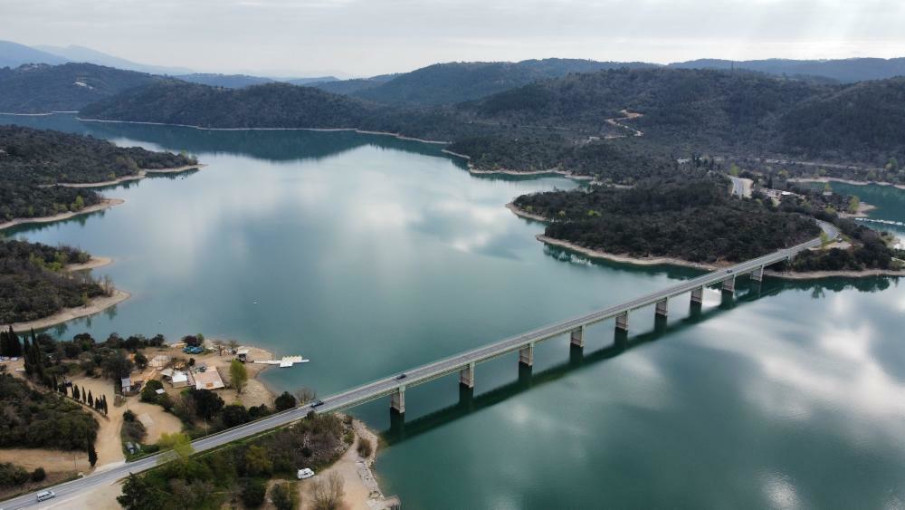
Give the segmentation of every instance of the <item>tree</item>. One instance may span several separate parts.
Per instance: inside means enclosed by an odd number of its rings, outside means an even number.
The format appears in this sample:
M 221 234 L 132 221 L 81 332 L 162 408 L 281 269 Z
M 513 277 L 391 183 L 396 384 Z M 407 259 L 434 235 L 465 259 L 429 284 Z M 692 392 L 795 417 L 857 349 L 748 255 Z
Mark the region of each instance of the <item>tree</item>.
M 224 342 L 223 340 L 218 338 L 213 340 L 213 345 L 217 348 L 218 352 L 218 356 L 222 356 L 222 352 L 224 347 Z
M 166 495 L 153 487 L 151 483 L 144 477 L 140 477 L 130 473 L 128 479 L 123 483 L 122 495 L 117 497 L 118 503 L 126 510 L 156 510 L 166 507 Z
M 274 404 L 276 411 L 282 411 L 294 408 L 297 404 L 296 398 L 289 393 L 285 391 L 274 400 Z
M 294 495 L 288 483 L 279 483 L 274 485 L 271 491 L 271 499 L 274 505 L 277 510 L 293 510 L 295 507 Z
M 248 375 L 247 370 L 243 363 L 236 359 L 234 359 L 230 364 L 230 379 L 232 384 L 236 390 L 237 394 L 241 394 L 242 390 L 246 384 L 248 379 Z
M 315 510 L 335 510 L 340 508 L 344 494 L 343 480 L 337 472 L 332 472 L 326 481 L 320 480 L 315 482 L 313 488 L 314 506 Z
M 228 428 L 247 423 L 250 419 L 248 411 L 242 404 L 232 404 L 224 407 L 221 413 L 221 419 L 224 426 Z
M 856 214 L 860 207 L 860 200 L 858 196 L 853 195 L 850 198 L 848 206 L 848 212 L 852 214 Z
M 165 463 L 171 460 L 175 460 L 186 461 L 194 452 L 190 439 L 186 434 L 177 432 L 178 433 L 163 433 L 158 441 L 158 445 L 163 449 L 171 449 L 170 455 L 161 456 L 161 464 Z
M 246 452 L 245 457 L 246 467 L 247 473 L 251 476 L 268 475 L 272 472 L 273 466 L 269 453 L 266 448 L 259 446 L 250 446 Z
M 295 396 L 298 403 L 304 404 L 312 401 L 316 399 L 316 393 L 313 389 L 306 387 L 302 387 L 295 391 Z
M 98 458 L 93 442 L 89 440 L 88 445 L 88 456 L 89 462 L 92 468 L 96 465 Z
M 224 405 L 224 402 L 220 396 L 209 390 L 199 390 L 195 388 L 191 388 L 188 393 L 194 403 L 195 410 L 198 416 L 206 420 L 211 420 L 216 414 L 220 412 Z
M 245 506 L 251 508 L 256 508 L 262 505 L 264 502 L 266 494 L 266 485 L 261 479 L 253 478 L 247 481 L 242 493 L 242 500 Z
M 146 356 L 141 352 L 137 352 L 133 359 L 135 366 L 140 370 L 144 370 L 148 364 L 148 360 Z
M 80 400 L 80 391 L 77 385 L 73 384 L 72 389 L 72 398 L 76 400 Z
M 232 339 L 228 341 L 228 345 L 231 353 L 235 353 L 238 349 L 239 345 L 238 341 Z

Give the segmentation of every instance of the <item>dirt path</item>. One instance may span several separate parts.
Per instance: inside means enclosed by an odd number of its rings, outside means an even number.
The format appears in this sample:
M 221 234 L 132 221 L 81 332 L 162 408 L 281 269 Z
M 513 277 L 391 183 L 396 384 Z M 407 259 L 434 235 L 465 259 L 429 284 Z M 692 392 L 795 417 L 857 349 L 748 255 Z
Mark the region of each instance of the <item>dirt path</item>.
M 297 485 L 301 501 L 300 510 L 310 510 L 314 509 L 312 492 L 314 483 L 319 480 L 325 480 L 333 473 L 339 474 L 343 481 L 344 493 L 342 510 L 357 510 L 361 509 L 378 510 L 387 508 L 387 501 L 380 489 L 372 470 L 373 463 L 376 459 L 378 442 L 377 436 L 359 421 L 355 420 L 352 425 L 355 432 L 355 438 L 352 445 L 333 465 L 317 474 L 313 478 L 301 481 Z M 372 450 L 370 456 L 363 458 L 358 454 L 357 447 L 362 437 L 366 439 L 372 443 Z
M 626 109 L 624 109 L 619 112 L 623 114 L 623 117 L 611 118 L 605 119 L 605 122 L 615 127 L 618 127 L 629 131 L 633 134 L 630 136 L 640 137 L 644 135 L 642 131 L 621 122 L 619 121 L 632 120 L 643 116 L 643 114 L 635 112 L 631 112 Z M 628 135 L 608 135 L 604 138 L 609 139 L 624 138 Z

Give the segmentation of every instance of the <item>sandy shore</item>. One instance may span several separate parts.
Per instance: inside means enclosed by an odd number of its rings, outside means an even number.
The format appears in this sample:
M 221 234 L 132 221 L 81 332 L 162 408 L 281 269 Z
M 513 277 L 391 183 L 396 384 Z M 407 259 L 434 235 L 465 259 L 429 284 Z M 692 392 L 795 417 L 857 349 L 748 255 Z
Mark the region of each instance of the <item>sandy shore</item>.
M 315 480 L 325 480 L 333 473 L 337 473 L 343 481 L 344 495 L 341 509 L 346 510 L 356 510 L 360 509 L 379 510 L 387 508 L 388 499 L 383 495 L 373 471 L 373 465 L 376 460 L 378 445 L 378 436 L 358 420 L 353 420 L 353 428 L 355 435 L 353 443 L 339 459 L 329 467 L 318 473 L 313 478 L 299 482 L 297 485 L 301 501 L 300 510 L 309 510 L 314 509 L 312 491 Z M 372 449 L 370 456 L 362 458 L 358 453 L 357 446 L 363 437 L 371 443 Z
M 535 221 L 547 223 L 551 221 L 547 218 L 543 216 L 527 212 L 519 208 L 512 202 L 508 203 L 510 204 L 506 204 L 506 208 L 513 212 L 517 216 L 527 219 Z
M 125 201 L 121 199 L 103 199 L 100 203 L 92 206 L 86 207 L 79 211 L 63 213 L 51 216 L 32 218 L 19 218 L 0 224 L 0 231 L 18 225 L 34 223 L 47 223 L 65 220 L 81 215 L 88 214 L 104 210 L 114 206 L 123 204 Z
M 114 259 L 107 257 L 102 257 L 92 256 L 87 263 L 79 264 L 71 264 L 66 267 L 67 271 L 73 272 L 98 268 L 111 264 Z
M 136 175 L 131 175 L 108 181 L 91 183 L 59 183 L 51 185 L 72 188 L 90 188 L 111 186 L 125 182 L 140 180 L 145 178 L 149 175 L 160 174 L 176 174 L 186 172 L 192 170 L 197 170 L 207 165 L 200 164 L 195 165 L 189 165 L 178 167 L 159 169 L 141 169 Z
M 900 189 L 905 190 L 905 185 L 901 184 L 895 184 L 887 182 L 869 181 L 858 181 L 846 179 L 829 177 L 821 177 L 817 178 L 792 178 L 788 179 L 788 182 L 817 182 L 821 183 L 830 182 L 837 182 L 860 186 L 872 185 L 887 186 L 891 186 Z
M 88 306 L 71 308 L 66 308 L 50 316 L 44 318 L 31 321 L 15 323 L 11 325 L 14 330 L 25 331 L 32 329 L 41 329 L 48 328 L 75 319 L 99 313 L 108 308 L 128 299 L 131 295 L 127 292 L 121 290 L 115 289 L 112 295 L 93 299 Z
M 679 259 L 666 257 L 645 257 L 641 258 L 624 255 L 619 255 L 587 248 L 565 241 L 548 237 L 543 235 L 537 235 L 536 239 L 546 244 L 563 248 L 580 253 L 590 258 L 599 259 L 622 263 L 644 266 L 668 265 L 697 268 L 698 269 L 713 270 L 718 268 L 732 265 L 728 263 L 714 264 L 709 264 L 690 262 Z

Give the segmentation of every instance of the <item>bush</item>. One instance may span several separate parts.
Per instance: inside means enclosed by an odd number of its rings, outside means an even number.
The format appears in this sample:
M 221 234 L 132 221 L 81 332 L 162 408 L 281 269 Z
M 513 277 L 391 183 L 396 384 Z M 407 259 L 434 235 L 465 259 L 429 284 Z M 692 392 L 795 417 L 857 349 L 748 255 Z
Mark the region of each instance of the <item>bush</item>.
M 244 486 L 241 497 L 243 503 L 246 507 L 255 508 L 261 506 L 264 502 L 266 494 L 266 485 L 261 479 L 249 479 Z
M 371 441 L 365 438 L 360 437 L 357 449 L 358 454 L 363 458 L 369 458 L 373 451 L 373 447 Z
M 163 389 L 163 384 L 157 380 L 149 380 L 141 391 L 140 398 L 142 402 L 153 403 L 159 403 L 159 399 L 163 396 L 156 393 L 158 389 Z
M 43 481 L 46 477 L 46 473 L 43 467 L 37 467 L 31 474 L 31 482 L 39 482 Z
M 123 415 L 123 418 L 124 422 L 134 422 L 136 419 L 136 415 L 130 410 L 126 410 Z
M 0 487 L 9 487 L 21 485 L 25 483 L 29 480 L 29 473 L 23 468 L 10 463 L 0 463 Z
M 297 404 L 296 398 L 285 390 L 282 394 L 277 397 L 274 401 L 275 408 L 278 412 L 294 408 Z

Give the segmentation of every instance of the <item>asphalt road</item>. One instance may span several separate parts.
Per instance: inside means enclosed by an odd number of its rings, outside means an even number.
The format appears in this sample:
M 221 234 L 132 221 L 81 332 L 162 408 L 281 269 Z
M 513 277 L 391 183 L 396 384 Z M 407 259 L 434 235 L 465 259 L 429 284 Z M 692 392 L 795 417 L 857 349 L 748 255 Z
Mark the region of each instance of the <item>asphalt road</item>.
M 693 289 L 717 284 L 729 278 L 739 276 L 790 257 L 799 251 L 820 246 L 820 239 L 815 239 L 805 243 L 688 280 L 662 290 L 639 297 L 618 305 L 553 324 L 405 371 L 405 377 L 395 374 L 322 399 L 323 404 L 314 409 L 308 406 L 302 406 L 196 440 L 191 444 L 196 452 L 205 451 L 298 421 L 313 409 L 319 413 L 332 412 L 352 407 L 393 393 L 400 388 L 416 385 L 455 372 L 470 364 L 488 360 L 517 350 L 528 345 L 562 335 L 580 327 L 599 322 L 636 309 L 651 305 L 665 298 L 669 298 L 689 292 Z M 52 490 L 56 493 L 55 504 L 100 486 L 111 484 L 133 473 L 138 473 L 153 468 L 166 453 L 161 453 L 131 463 L 108 466 L 82 478 L 54 486 Z M 2 508 L 8 510 L 27 508 L 39 508 L 52 502 L 38 503 L 34 492 L 4 502 Z M 822 229 L 835 238 L 835 228 L 828 224 L 821 224 Z

